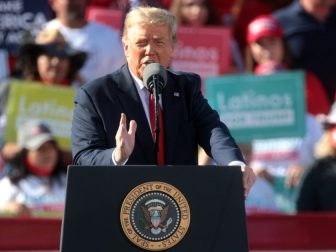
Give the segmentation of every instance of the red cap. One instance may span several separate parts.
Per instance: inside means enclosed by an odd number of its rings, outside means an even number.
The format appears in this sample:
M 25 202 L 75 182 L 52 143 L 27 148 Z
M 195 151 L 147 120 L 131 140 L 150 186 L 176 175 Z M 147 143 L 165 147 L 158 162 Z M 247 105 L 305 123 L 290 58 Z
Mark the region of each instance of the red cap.
M 282 38 L 283 36 L 283 30 L 280 24 L 273 16 L 269 15 L 261 15 L 263 16 L 259 16 L 252 21 L 248 26 L 247 31 L 247 38 L 246 38 L 248 43 L 252 43 L 255 42 L 262 37 L 275 37 Z

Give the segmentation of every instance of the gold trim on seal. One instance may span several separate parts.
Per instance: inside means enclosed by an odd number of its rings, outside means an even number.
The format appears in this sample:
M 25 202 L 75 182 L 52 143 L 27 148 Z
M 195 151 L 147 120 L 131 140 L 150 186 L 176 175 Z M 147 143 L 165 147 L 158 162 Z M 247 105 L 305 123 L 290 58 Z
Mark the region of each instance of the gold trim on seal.
M 146 250 L 153 251 L 167 250 L 180 242 L 187 232 L 190 222 L 190 217 L 191 217 L 189 205 L 185 197 L 178 189 L 171 185 L 163 182 L 155 181 L 151 181 L 138 185 L 129 192 L 122 204 L 120 214 L 120 219 L 123 231 L 130 241 L 136 245 Z M 146 227 L 152 226 L 153 234 L 150 238 L 148 235 L 148 230 L 142 234 L 140 228 L 136 226 L 138 222 L 137 217 L 138 215 L 134 212 L 137 207 L 143 212 L 142 216 L 146 216 L 148 224 Z M 158 213 L 161 217 L 164 214 L 169 215 L 169 211 L 173 211 L 174 217 L 172 218 L 167 217 L 165 221 L 158 226 L 159 221 L 155 222 L 155 214 L 149 215 L 150 211 Z M 167 199 L 173 207 L 164 207 L 165 201 L 157 198 Z M 153 203 L 157 207 L 159 207 L 158 211 L 149 208 L 148 206 Z M 146 201 L 148 205 L 144 206 L 142 200 Z M 152 224 L 150 218 L 153 217 Z M 160 201 L 162 203 L 160 207 Z

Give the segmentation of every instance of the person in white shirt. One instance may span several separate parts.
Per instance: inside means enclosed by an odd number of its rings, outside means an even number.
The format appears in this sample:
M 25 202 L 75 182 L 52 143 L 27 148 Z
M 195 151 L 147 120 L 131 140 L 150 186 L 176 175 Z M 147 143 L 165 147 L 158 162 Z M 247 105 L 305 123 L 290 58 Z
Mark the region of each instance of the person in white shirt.
M 19 126 L 17 134 L 17 143 L 21 149 L 11 160 L 7 160 L 6 165 L 6 174 L 0 180 L 0 212 L 16 215 L 29 215 L 36 211 L 63 211 L 65 198 L 66 184 L 66 165 L 64 164 L 62 156 L 56 140 L 48 125 L 39 120 L 30 120 Z
M 92 21 L 86 20 L 85 13 L 89 0 L 50 0 L 51 7 L 55 12 L 56 18 L 48 22 L 45 26 L 57 29 L 61 32 L 68 44 L 75 49 L 86 52 L 88 56 L 87 60 L 80 72 L 80 77 L 82 78 L 82 82 L 86 82 L 110 73 L 119 68 L 122 64 L 126 63 L 119 33 L 111 27 Z

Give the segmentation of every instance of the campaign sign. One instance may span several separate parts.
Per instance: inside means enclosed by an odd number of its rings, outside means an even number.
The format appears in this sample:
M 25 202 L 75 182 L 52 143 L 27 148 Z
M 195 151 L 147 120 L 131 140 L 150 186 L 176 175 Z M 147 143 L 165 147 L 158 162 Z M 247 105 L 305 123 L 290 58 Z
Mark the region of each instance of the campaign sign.
M 54 16 L 49 5 L 49 0 L 14 0 L 6 1 L 0 1 L 0 48 L 5 49 L 9 52 L 10 55 L 17 55 L 19 46 L 23 43 L 29 33 L 31 36 L 35 36 L 37 32 L 41 29 L 44 24 Z
M 304 135 L 305 127 L 305 102 L 304 73 L 300 71 L 295 71 L 291 72 L 285 72 L 262 76 L 256 76 L 251 74 L 239 75 L 231 75 L 219 77 L 207 78 L 205 81 L 206 95 L 212 107 L 218 111 L 221 119 L 229 128 L 232 134 L 238 142 L 247 142 L 255 139 L 285 137 L 295 137 Z
M 231 37 L 231 33 L 230 29 L 223 27 L 179 27 L 177 33 L 177 41 L 175 47 L 174 54 L 170 66 L 173 70 L 180 71 L 193 72 L 198 74 L 203 78 L 209 76 L 217 76 L 226 72 L 229 70 L 231 55 L 230 45 Z
M 110 9 L 95 7 L 89 7 L 87 11 L 87 16 L 88 20 L 91 20 L 104 24 L 113 28 L 119 32 L 121 32 L 121 31 L 123 24 L 123 20 L 124 16 L 123 11 L 115 9 Z
M 71 146 L 70 136 L 73 111 L 73 101 L 75 93 L 75 89 L 70 87 L 54 86 L 46 86 L 38 83 L 14 81 L 10 85 L 10 90 L 8 99 L 7 114 L 7 123 L 5 131 L 5 141 L 16 141 L 16 132 L 19 125 L 30 119 L 37 119 L 42 120 L 50 127 L 58 142 L 61 148 L 65 150 L 70 150 Z

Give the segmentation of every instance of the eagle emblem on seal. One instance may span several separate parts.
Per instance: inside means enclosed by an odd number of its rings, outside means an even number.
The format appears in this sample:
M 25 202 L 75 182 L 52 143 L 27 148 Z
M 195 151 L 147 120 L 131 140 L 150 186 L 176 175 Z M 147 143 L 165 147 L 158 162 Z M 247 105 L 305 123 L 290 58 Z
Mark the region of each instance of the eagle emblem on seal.
M 141 206 L 146 222 L 145 229 L 150 230 L 152 234 L 157 235 L 161 233 L 162 232 L 166 232 L 167 229 L 174 219 L 170 218 L 167 221 L 169 206 L 165 202 L 159 199 L 151 199 L 144 204 L 146 205 Z

